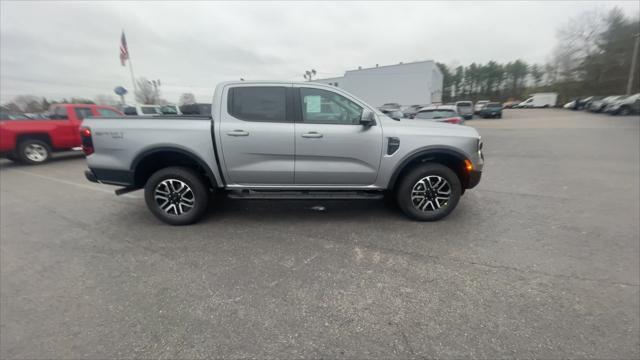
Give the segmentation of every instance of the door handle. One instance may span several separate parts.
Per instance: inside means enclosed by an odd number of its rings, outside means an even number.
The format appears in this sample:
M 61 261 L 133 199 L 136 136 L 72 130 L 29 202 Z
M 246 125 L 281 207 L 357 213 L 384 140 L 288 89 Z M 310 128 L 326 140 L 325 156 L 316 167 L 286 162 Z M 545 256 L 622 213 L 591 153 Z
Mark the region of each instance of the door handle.
M 302 137 L 307 138 L 322 138 L 323 136 L 323 134 L 316 132 L 309 132 L 301 135 Z
M 234 137 L 243 136 L 249 136 L 249 132 L 247 132 L 243 130 L 234 130 L 226 133 L 228 134 L 226 135 L 231 136 L 236 136 Z

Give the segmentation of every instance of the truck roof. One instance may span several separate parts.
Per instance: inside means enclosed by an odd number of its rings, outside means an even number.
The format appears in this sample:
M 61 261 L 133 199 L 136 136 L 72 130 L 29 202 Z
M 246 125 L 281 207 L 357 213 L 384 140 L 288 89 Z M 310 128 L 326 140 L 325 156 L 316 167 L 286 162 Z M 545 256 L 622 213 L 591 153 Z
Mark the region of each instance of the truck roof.
M 304 81 L 290 81 L 268 80 L 254 80 L 250 81 L 228 81 L 219 83 L 218 86 L 235 85 L 260 84 L 269 84 L 274 85 L 272 84 L 291 85 L 310 85 L 336 89 L 341 89 L 334 86 L 322 83 L 311 81 L 312 82 Z

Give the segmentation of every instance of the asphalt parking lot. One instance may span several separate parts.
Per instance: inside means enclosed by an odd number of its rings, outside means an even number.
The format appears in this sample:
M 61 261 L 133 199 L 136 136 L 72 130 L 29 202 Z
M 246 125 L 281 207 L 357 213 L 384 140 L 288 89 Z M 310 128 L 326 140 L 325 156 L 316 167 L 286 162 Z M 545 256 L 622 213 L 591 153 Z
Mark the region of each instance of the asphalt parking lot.
M 469 358 L 640 358 L 640 123 L 640 117 L 617 117 L 559 110 L 506 110 L 503 119 L 467 121 L 484 136 L 486 163 L 481 185 L 465 194 L 453 215 L 437 223 L 414 223 L 380 201 L 340 202 L 218 200 L 203 222 L 185 228 L 163 225 L 147 211 L 140 191 L 119 197 L 112 195 L 115 188 L 86 182 L 82 157 L 59 156 L 48 164 L 34 167 L 18 166 L 7 161 L 0 162 L 0 357 L 5 358 L 300 358 Z M 311 209 L 317 204 L 325 207 L 324 212 Z

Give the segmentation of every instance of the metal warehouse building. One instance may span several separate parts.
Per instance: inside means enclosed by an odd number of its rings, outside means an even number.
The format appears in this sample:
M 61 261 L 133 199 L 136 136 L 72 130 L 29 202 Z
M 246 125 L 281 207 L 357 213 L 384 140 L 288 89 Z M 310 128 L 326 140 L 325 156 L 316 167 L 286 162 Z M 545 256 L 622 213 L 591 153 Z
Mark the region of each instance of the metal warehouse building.
M 441 102 L 443 82 L 443 75 L 433 60 L 414 62 L 360 69 L 346 71 L 344 76 L 332 78 L 318 79 L 313 81 L 340 87 L 352 93 L 374 106 L 380 106 L 386 103 L 398 103 L 404 106 L 416 104 L 428 104 Z

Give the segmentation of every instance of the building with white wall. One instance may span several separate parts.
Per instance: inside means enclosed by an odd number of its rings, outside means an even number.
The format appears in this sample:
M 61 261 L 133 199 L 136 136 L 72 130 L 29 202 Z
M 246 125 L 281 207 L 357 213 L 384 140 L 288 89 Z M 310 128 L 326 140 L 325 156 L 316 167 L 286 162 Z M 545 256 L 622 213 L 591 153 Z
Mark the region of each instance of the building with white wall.
M 380 106 L 386 103 L 398 103 L 404 106 L 416 104 L 425 104 L 440 103 L 442 98 L 443 76 L 435 62 L 431 60 L 408 63 L 402 63 L 394 65 L 378 66 L 370 68 L 361 68 L 346 71 L 344 76 L 332 78 L 318 79 L 313 81 L 336 86 L 342 88 L 359 97 L 374 106 Z

